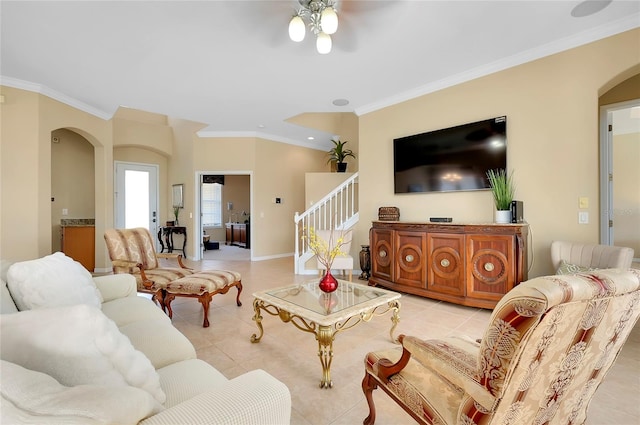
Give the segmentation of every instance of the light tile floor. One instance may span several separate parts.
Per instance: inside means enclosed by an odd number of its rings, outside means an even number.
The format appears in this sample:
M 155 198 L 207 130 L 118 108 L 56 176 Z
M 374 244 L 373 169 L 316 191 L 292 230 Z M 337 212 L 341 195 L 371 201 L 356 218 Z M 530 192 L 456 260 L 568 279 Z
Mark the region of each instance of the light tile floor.
M 264 336 L 258 344 L 251 343 L 250 338 L 257 330 L 253 319 L 252 292 L 301 281 L 314 276 L 293 275 L 293 262 L 291 257 L 257 262 L 204 260 L 200 262 L 187 261 L 191 267 L 202 269 L 233 269 L 243 274 L 242 307 L 235 306 L 235 288 L 227 294 L 214 297 L 209 316 L 211 324 L 210 328 L 202 328 L 202 312 L 200 304 L 194 299 L 178 298 L 172 303 L 174 314 L 174 325 L 188 337 L 196 348 L 198 357 L 210 363 L 230 379 L 253 369 L 262 368 L 286 384 L 292 395 L 292 424 L 307 425 L 359 424 L 368 414 L 368 408 L 360 386 L 363 375 L 363 360 L 366 352 L 395 346 L 389 339 L 390 315 L 382 316 L 337 335 L 334 345 L 334 355 L 331 371 L 334 388 L 320 389 L 321 368 L 317 354 L 317 342 L 312 334 L 303 332 L 275 317 L 263 314 Z M 589 411 L 588 425 L 640 425 L 640 326 L 636 326 L 615 364 L 596 394 Z M 431 338 L 454 333 L 461 333 L 477 338 L 481 337 L 490 315 L 490 310 L 465 307 L 404 294 L 401 300 L 400 323 L 395 332 Z M 377 424 L 401 425 L 415 422 L 380 390 L 375 390 L 374 397 L 377 408 Z

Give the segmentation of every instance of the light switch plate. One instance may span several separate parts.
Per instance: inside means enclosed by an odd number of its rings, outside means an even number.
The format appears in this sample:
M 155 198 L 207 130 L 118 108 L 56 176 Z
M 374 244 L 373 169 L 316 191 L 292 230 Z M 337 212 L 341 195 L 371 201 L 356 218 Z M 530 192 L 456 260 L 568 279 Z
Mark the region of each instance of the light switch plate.
M 589 198 L 587 197 L 579 197 L 579 208 L 582 209 L 587 209 L 589 206 Z
M 588 224 L 589 222 L 589 213 L 587 212 L 579 212 L 578 217 L 578 223 L 581 224 Z

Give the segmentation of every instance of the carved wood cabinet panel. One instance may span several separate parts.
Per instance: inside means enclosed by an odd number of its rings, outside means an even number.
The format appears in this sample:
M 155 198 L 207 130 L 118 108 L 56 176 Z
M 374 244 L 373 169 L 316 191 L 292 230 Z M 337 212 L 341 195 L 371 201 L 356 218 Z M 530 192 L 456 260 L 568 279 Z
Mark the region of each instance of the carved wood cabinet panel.
M 371 260 L 371 272 L 370 285 L 379 285 L 399 291 L 469 306 L 493 308 L 503 295 L 519 283 L 527 279 L 527 246 L 528 224 L 453 224 L 389 222 L 373 222 L 370 232 Z

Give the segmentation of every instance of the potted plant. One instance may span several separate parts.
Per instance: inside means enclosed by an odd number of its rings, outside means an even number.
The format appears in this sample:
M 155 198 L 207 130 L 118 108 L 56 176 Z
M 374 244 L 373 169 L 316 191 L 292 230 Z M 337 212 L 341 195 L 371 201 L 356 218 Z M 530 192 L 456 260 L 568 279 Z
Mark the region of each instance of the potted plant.
M 173 209 L 174 214 L 175 218 L 175 225 L 178 226 L 179 224 L 179 219 L 180 207 L 178 206 L 174 206 Z
M 489 181 L 494 201 L 496 211 L 495 214 L 495 223 L 511 223 L 511 204 L 514 198 L 515 186 L 513 179 L 513 171 L 510 175 L 503 169 L 497 169 L 487 171 L 487 177 Z
M 334 146 L 331 150 L 328 151 L 329 159 L 327 163 L 334 161 L 336 162 L 336 168 L 338 172 L 345 172 L 347 167 L 347 163 L 343 161 L 348 157 L 356 158 L 355 155 L 351 149 L 345 148 L 345 146 L 348 141 L 343 142 L 338 139 L 331 139 Z

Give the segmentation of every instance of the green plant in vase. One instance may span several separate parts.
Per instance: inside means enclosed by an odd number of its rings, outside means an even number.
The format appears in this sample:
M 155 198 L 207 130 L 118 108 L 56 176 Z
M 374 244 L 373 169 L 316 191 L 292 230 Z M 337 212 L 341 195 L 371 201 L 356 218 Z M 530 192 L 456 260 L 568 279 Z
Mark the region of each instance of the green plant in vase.
M 329 158 L 327 163 L 334 161 L 336 162 L 336 168 L 338 172 L 345 172 L 347 167 L 347 163 L 343 161 L 348 157 L 351 157 L 355 159 L 356 157 L 352 150 L 344 147 L 348 141 L 343 142 L 338 139 L 333 139 L 331 140 L 334 145 L 332 149 L 328 151 Z
M 510 211 L 511 209 L 511 204 L 514 198 L 515 186 L 513 179 L 513 171 L 509 174 L 503 169 L 498 169 L 494 170 L 488 170 L 487 175 L 493 196 L 496 213 L 495 220 L 498 223 L 511 223 Z
M 175 218 L 175 225 L 177 226 L 179 223 L 179 219 L 180 207 L 174 205 L 173 210 Z

